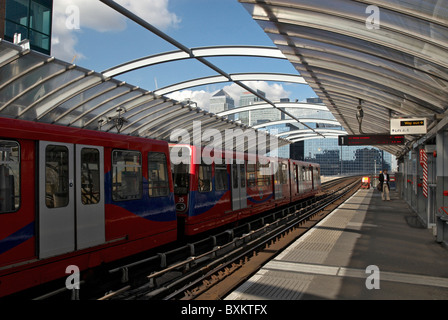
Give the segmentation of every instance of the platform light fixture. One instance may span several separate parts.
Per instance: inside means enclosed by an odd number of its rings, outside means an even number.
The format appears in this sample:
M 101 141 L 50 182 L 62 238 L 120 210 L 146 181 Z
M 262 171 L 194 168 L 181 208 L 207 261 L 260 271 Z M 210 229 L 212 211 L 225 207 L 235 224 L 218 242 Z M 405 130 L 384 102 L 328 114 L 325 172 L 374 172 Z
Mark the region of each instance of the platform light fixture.
M 364 132 L 362 130 L 362 122 L 364 115 L 363 109 L 362 106 L 363 100 L 361 99 L 357 99 L 359 100 L 357 108 L 356 118 L 359 124 L 359 130 L 360 134 L 364 134 Z

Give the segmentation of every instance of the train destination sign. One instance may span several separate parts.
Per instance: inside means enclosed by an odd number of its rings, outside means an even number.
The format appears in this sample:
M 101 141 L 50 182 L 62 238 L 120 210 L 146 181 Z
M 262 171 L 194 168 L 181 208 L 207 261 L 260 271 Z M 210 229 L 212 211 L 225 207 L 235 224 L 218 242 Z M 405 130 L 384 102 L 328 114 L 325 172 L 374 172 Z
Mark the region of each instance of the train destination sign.
M 338 146 L 351 146 L 372 145 L 403 145 L 405 142 L 404 135 L 346 135 L 338 137 Z
M 427 134 L 427 122 L 425 118 L 410 118 L 408 119 L 390 119 L 390 134 Z

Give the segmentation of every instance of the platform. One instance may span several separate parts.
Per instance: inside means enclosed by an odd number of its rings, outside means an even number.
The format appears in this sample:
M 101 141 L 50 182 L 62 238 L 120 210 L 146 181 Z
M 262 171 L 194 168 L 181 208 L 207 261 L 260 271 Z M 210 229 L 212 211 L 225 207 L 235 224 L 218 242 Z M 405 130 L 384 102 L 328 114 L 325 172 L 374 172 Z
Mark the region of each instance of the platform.
M 383 201 L 378 191 L 370 189 L 359 191 L 310 231 L 274 259 L 268 263 L 253 276 L 227 297 L 226 300 L 289 300 L 330 299 L 406 299 L 437 300 L 448 299 L 448 250 L 436 242 L 431 230 L 423 227 L 406 202 L 398 198 L 398 192 L 391 192 L 391 201 Z M 379 272 L 365 271 L 369 266 L 376 266 Z

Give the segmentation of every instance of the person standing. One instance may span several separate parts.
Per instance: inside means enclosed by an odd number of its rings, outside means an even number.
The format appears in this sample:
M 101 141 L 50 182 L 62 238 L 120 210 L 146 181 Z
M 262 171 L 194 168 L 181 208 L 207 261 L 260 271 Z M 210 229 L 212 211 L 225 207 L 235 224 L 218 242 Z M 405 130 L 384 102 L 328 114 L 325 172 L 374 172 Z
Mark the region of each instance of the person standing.
M 387 169 L 384 169 L 382 174 L 379 175 L 379 183 L 381 184 L 382 190 L 382 200 L 390 200 L 390 194 L 389 196 L 390 190 L 390 183 L 389 185 L 390 179 Z

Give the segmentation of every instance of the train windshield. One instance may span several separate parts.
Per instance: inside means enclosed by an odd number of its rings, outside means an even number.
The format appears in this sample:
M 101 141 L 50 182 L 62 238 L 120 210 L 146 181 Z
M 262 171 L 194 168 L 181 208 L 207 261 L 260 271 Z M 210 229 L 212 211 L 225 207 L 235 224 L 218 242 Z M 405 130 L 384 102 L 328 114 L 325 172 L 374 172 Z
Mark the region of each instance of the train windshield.
M 175 195 L 184 195 L 188 194 L 189 188 L 189 166 L 190 165 L 181 163 L 182 164 L 177 164 L 172 166 L 173 170 L 173 175 L 174 191 Z

